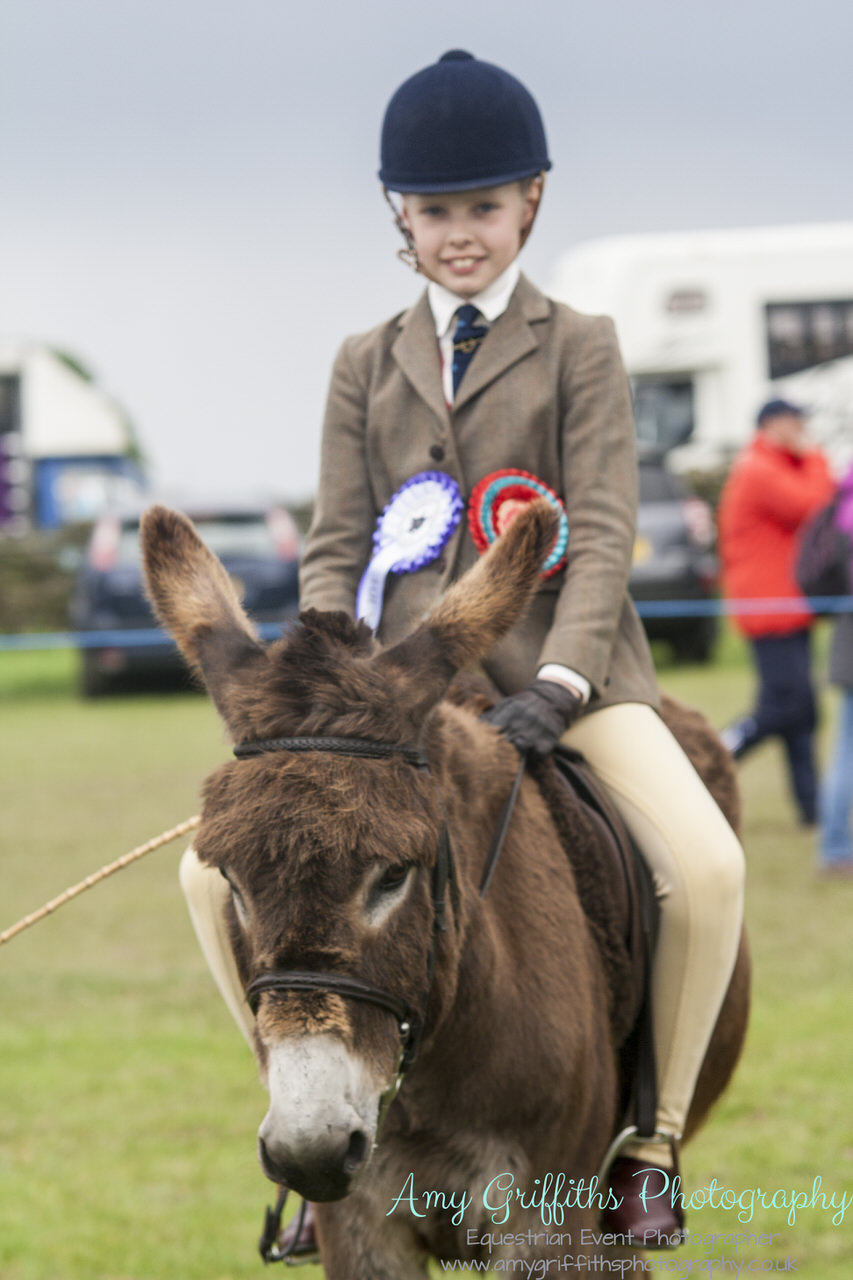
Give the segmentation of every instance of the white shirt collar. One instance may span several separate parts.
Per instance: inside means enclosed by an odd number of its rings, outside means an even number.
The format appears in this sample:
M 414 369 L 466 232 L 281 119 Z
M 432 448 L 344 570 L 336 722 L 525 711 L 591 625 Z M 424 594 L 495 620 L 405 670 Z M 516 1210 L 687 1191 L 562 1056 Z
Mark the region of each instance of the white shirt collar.
M 431 281 L 427 288 L 428 298 L 439 338 L 447 334 L 458 306 L 471 302 L 491 325 L 506 310 L 520 275 L 520 266 L 515 259 L 500 275 L 478 294 L 470 298 L 462 298 L 436 282 Z

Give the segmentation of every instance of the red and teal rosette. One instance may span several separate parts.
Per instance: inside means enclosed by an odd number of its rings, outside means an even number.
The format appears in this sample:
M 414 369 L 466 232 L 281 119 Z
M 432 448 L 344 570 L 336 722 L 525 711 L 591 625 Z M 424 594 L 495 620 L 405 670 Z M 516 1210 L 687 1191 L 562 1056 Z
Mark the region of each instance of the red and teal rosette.
M 474 488 L 468 506 L 468 520 L 473 541 L 482 554 L 504 531 L 525 505 L 544 497 L 560 514 L 560 523 L 555 541 L 542 566 L 541 576 L 548 579 L 565 565 L 569 533 L 569 527 L 565 508 L 558 495 L 538 478 L 523 470 L 501 470 L 488 474 Z

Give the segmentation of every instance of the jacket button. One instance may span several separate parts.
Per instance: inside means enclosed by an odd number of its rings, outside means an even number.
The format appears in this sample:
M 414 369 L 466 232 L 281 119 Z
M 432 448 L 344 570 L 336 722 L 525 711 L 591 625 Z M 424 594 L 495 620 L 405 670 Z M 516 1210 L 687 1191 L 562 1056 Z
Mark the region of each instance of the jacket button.
M 443 460 L 445 456 L 445 451 L 443 447 L 439 445 L 432 445 L 429 450 L 430 456 L 434 461 L 439 462 Z

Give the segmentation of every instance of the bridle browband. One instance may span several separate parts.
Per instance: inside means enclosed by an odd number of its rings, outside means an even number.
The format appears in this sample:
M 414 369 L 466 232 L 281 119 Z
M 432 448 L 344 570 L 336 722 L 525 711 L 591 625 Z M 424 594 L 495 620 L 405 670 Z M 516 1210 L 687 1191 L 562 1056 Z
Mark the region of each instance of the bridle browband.
M 253 1013 L 257 1013 L 261 997 L 266 992 L 324 992 L 374 1005 L 388 1012 L 396 1019 L 401 1039 L 401 1049 L 395 1081 L 389 1093 L 395 1096 L 407 1067 L 415 1060 L 423 1031 L 425 1012 L 420 1013 L 400 997 L 352 976 L 321 971 L 273 970 L 258 975 L 246 986 L 246 996 Z M 430 771 L 426 755 L 419 748 L 364 739 L 321 735 L 264 739 L 237 745 L 233 754 L 240 760 L 276 752 L 317 752 L 377 760 L 398 757 L 422 771 Z M 441 828 L 432 885 L 433 929 L 427 965 L 428 984 L 431 988 L 434 975 L 438 935 L 447 928 L 445 896 L 449 885 L 454 912 L 459 904 L 454 863 L 445 820 Z
M 285 737 L 257 740 L 235 746 L 232 753 L 239 759 L 255 757 L 263 754 L 281 751 L 298 752 L 320 752 L 346 755 L 371 759 L 384 759 L 399 756 L 412 765 L 425 771 L 429 769 L 427 758 L 421 749 L 402 745 L 384 743 L 366 739 L 317 735 L 318 736 Z

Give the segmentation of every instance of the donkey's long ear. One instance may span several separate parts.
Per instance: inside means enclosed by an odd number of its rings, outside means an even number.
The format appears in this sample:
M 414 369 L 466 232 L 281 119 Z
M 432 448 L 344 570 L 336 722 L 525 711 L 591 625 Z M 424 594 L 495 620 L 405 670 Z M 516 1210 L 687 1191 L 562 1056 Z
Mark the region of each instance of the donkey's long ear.
M 177 512 L 158 505 L 146 511 L 141 523 L 141 544 L 147 591 L 159 620 L 173 635 L 184 657 L 202 678 L 223 719 L 232 731 L 238 727 L 239 713 L 235 693 L 268 659 L 221 563 L 200 539 L 189 519 Z
M 423 714 L 440 699 L 455 671 L 485 656 L 495 643 L 523 616 L 538 586 L 540 569 L 558 533 L 559 515 L 544 498 L 524 508 L 501 537 L 471 569 L 451 587 L 410 637 L 377 656 L 376 667 L 391 671 L 402 702 L 417 714 Z

